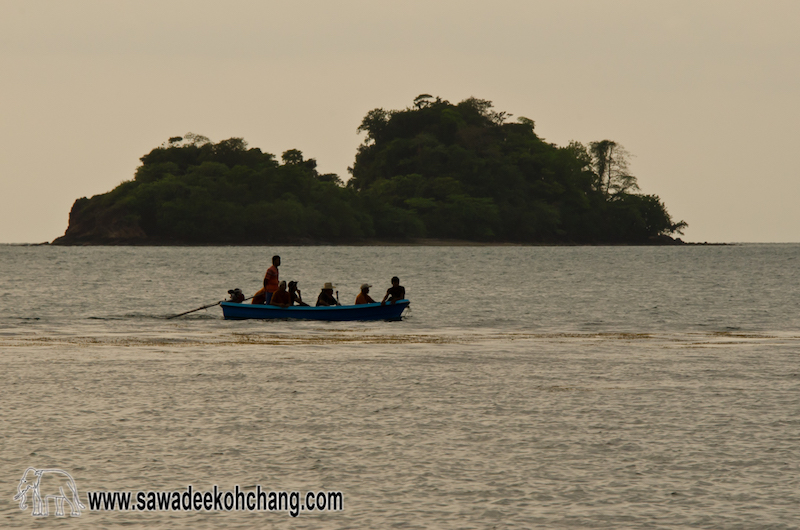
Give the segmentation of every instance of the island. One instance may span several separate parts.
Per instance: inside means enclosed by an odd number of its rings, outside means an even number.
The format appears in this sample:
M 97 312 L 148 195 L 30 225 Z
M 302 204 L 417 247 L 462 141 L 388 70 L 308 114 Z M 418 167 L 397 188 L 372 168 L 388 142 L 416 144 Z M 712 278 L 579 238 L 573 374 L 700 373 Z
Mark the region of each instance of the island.
M 106 193 L 74 201 L 65 235 L 52 242 L 61 245 L 300 244 L 366 244 L 378 242 L 414 243 L 433 240 L 454 242 L 542 244 L 675 244 L 687 223 L 673 221 L 658 196 L 641 194 L 636 179 L 628 170 L 629 153 L 620 145 L 610 140 L 555 146 L 536 135 L 534 120 L 496 111 L 490 101 L 470 98 L 455 104 L 423 93 L 403 110 L 369 110 L 357 130 L 366 137 L 358 149 L 346 182 L 336 174 L 318 173 L 316 159 L 306 159 L 301 151 L 293 148 L 277 156 L 251 147 L 240 137 L 214 143 L 198 133 L 173 137 L 143 156 L 133 178 Z

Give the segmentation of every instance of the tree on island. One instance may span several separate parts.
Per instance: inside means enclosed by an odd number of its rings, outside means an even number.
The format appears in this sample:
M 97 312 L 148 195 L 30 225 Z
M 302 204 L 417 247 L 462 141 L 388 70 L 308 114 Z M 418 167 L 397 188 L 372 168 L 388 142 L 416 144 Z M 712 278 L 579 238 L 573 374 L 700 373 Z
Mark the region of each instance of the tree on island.
M 681 231 L 687 224 L 673 222 L 657 196 L 639 195 L 636 179 L 628 171 L 626 150 L 611 140 L 590 143 L 588 148 L 575 141 L 563 149 L 536 136 L 534 121 L 523 117 L 509 124 L 510 114 L 494 111 L 491 101 L 469 98 L 455 105 L 423 93 L 414 100 L 414 106 L 403 110 L 375 109 L 367 113 L 358 130 L 366 135 L 357 153 L 349 184 L 364 200 L 379 237 L 431 237 L 475 240 L 531 242 L 617 242 L 640 243 Z
M 538 137 L 533 120 L 521 117 L 510 123 L 511 114 L 495 111 L 491 102 L 471 97 L 455 105 L 424 93 L 406 110 L 373 109 L 366 114 L 357 131 L 364 134 L 346 185 L 337 174 L 319 174 L 316 159 L 307 159 L 297 148 L 283 152 L 280 163 L 274 155 L 251 147 L 240 137 L 214 143 L 204 136 L 190 133 L 173 137 L 142 157 L 133 180 L 124 182 L 108 193 L 75 201 L 66 235 L 55 242 L 66 244 L 135 242 L 186 243 L 234 243 L 353 242 L 367 238 L 406 240 L 425 237 L 480 241 L 546 243 L 643 243 L 664 240 L 687 225 L 673 222 L 658 196 L 638 194 L 637 180 L 628 172 L 628 152 L 611 140 L 559 147 Z
M 281 165 L 272 154 L 250 147 L 242 138 L 231 138 L 214 144 L 201 136 L 189 133 L 184 138 L 176 137 L 142 157 L 134 179 L 123 183 L 109 193 L 76 201 L 70 216 L 70 226 L 65 235 L 67 242 L 105 242 L 124 241 L 192 243 L 265 243 L 320 239 L 358 239 L 371 234 L 370 220 L 353 208 L 353 192 L 345 188 L 337 175 L 318 173 L 315 159 L 305 159 L 301 151 L 294 149 L 283 153 Z

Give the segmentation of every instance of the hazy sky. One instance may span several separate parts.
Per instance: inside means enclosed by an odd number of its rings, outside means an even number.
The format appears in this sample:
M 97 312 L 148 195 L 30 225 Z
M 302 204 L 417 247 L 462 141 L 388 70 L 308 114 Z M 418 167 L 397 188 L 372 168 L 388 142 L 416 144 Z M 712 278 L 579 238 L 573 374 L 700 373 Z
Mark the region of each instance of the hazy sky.
M 660 195 L 674 219 L 688 221 L 687 241 L 800 242 L 800 178 L 796 154 L 800 141 L 800 3 L 795 1 L 494 0 L 490 1 L 272 0 L 210 1 L 0 0 L 0 242 L 47 242 L 65 233 L 71 204 L 76 198 L 107 192 L 122 181 L 131 179 L 140 157 L 169 138 L 192 131 L 217 141 L 236 136 L 275 155 L 293 147 L 318 160 L 318 169 L 345 177 L 361 138 L 355 131 L 364 115 L 373 108 L 399 109 L 410 105 L 417 94 L 429 93 L 455 103 L 471 96 L 493 101 L 496 109 L 535 120 L 537 134 L 553 144 L 613 139 L 634 155 L 631 168 L 644 192 Z

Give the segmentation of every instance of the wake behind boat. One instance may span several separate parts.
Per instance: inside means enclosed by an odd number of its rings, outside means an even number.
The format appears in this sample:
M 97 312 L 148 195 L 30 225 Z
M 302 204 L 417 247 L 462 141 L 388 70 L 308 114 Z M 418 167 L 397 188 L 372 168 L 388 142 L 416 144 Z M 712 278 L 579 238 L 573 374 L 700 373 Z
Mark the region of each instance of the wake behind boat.
M 330 306 L 326 307 L 298 306 L 283 307 L 271 305 L 235 303 L 226 301 L 219 303 L 223 311 L 224 318 L 228 320 L 255 319 L 296 319 L 330 321 L 400 320 L 403 312 L 411 302 L 405 298 L 394 303 L 388 303 L 384 305 L 377 303 L 354 305 Z

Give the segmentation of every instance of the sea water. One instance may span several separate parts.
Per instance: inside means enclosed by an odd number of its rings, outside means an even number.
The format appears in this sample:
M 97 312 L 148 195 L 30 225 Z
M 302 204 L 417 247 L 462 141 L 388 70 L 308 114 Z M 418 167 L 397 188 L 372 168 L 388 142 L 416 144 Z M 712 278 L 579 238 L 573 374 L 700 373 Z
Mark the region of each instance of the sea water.
M 799 244 L 659 247 L 0 247 L 0 525 L 25 528 L 37 522 L 69 527 L 324 528 L 797 528 L 800 514 L 800 349 Z M 342 492 L 343 510 L 288 512 L 81 510 L 81 517 L 55 517 L 55 500 L 47 518 L 32 518 L 32 493 L 24 511 L 13 498 L 27 468 L 63 470 L 71 475 L 85 505 L 87 491 L 174 491 L 223 489 Z M 381 299 L 393 275 L 399 276 L 412 306 L 401 322 L 224 321 L 218 306 L 170 320 L 166 317 L 221 300 L 236 286 L 251 296 L 259 287 L 273 253 L 282 255 L 281 280 L 298 280 L 304 299 L 313 304 L 324 281 L 335 283 L 341 303 L 352 303 L 362 282 L 372 284 L 372 298 Z

